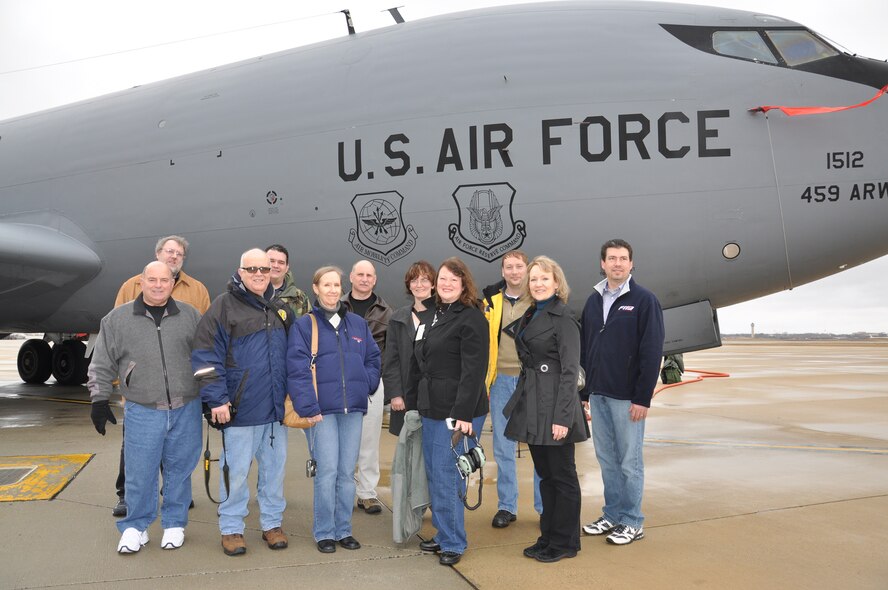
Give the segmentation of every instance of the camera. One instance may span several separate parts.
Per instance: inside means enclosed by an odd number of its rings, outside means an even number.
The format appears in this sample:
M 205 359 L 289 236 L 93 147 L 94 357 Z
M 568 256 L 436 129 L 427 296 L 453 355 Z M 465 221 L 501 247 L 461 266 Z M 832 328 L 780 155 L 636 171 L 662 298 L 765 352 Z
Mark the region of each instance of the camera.
M 305 469 L 306 477 L 311 478 L 316 477 L 317 473 L 317 462 L 313 459 L 308 459 L 306 462 Z
M 229 405 L 229 410 L 230 418 L 229 422 L 225 424 L 221 424 L 213 421 L 212 409 L 207 403 L 202 403 L 203 415 L 209 426 L 218 430 L 221 430 L 232 423 L 237 413 L 237 407 L 233 405 Z

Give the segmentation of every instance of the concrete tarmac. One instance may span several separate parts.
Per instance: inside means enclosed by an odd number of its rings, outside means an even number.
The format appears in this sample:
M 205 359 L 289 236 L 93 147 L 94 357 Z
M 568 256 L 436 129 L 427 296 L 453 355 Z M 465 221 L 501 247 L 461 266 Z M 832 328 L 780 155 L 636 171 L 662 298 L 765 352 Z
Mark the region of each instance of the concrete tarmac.
M 720 348 L 685 355 L 686 381 L 698 370 L 730 373 L 729 378 L 713 378 L 664 390 L 656 396 L 646 427 L 645 539 L 624 547 L 609 546 L 602 538 L 584 537 L 578 557 L 546 565 L 524 557 L 521 550 L 535 541 L 539 525 L 532 507 L 531 460 L 526 450 L 519 460 L 520 491 L 518 520 L 505 530 L 490 527 L 497 505 L 490 432 L 481 436 L 488 455 L 481 508 L 466 515 L 470 548 L 455 568 L 439 566 L 436 558 L 418 551 L 418 538 L 400 547 L 392 542 L 390 510 L 379 515 L 353 514 L 354 533 L 364 548 L 327 555 L 317 552 L 311 535 L 312 485 L 304 475 L 307 448 L 302 432 L 290 431 L 284 526 L 291 545 L 284 551 L 270 551 L 262 543 L 255 500 L 251 501 L 246 534 L 247 554 L 229 558 L 222 553 L 215 509 L 204 493 L 202 463 L 193 476 L 194 501 L 184 547 L 174 551 L 160 550 L 160 522 L 149 528 L 150 542 L 138 554 L 122 556 L 115 552 L 119 535 L 111 515 L 120 441 L 120 426 L 99 437 L 89 419 L 88 395 L 84 387 L 30 386 L 18 382 L 14 359 L 21 341 L 0 341 L 0 463 L 8 456 L 90 453 L 95 456 L 53 500 L 0 502 L 0 589 L 15 588 L 255 588 L 290 587 L 384 589 L 415 587 L 434 589 L 482 588 L 685 589 L 806 588 L 887 589 L 888 578 L 888 341 L 808 343 L 736 340 Z M 576 447 L 583 494 L 583 523 L 599 517 L 603 490 L 591 440 Z M 395 438 L 382 434 L 380 499 L 390 506 L 389 470 Z M 210 436 L 214 456 L 219 456 L 219 434 Z M 217 495 L 218 466 L 213 464 L 213 494 Z M 422 538 L 434 533 L 427 516 Z

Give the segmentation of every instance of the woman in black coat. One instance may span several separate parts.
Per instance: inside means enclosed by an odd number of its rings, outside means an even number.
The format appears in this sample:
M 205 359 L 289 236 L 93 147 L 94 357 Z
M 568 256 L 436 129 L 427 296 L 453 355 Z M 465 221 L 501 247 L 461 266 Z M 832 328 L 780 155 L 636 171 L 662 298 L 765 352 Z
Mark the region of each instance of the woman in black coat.
M 386 333 L 386 344 L 383 365 L 383 379 L 386 402 L 391 404 L 389 426 L 389 432 L 395 436 L 399 435 L 404 422 L 404 415 L 406 411 L 405 400 L 417 331 L 420 324 L 419 314 L 436 305 L 433 298 L 436 272 L 429 262 L 421 260 L 412 264 L 406 273 L 404 281 L 407 293 L 413 298 L 413 303 L 397 309 L 391 316 Z
M 588 429 L 577 388 L 580 350 L 580 331 L 578 322 L 567 305 L 569 287 L 560 266 L 552 259 L 540 255 L 528 265 L 529 290 L 534 302 L 517 327 L 516 346 L 522 367 L 521 374 L 515 392 L 503 411 L 508 420 L 504 433 L 509 439 L 528 443 L 536 471 L 540 477 L 540 491 L 543 507 L 540 523 L 540 536 L 534 545 L 524 550 L 524 555 L 545 562 L 554 562 L 566 557 L 574 557 L 580 549 L 580 524 L 581 492 L 576 469 L 574 443 L 588 439 Z
M 489 328 L 481 310 L 476 287 L 468 268 L 459 258 L 448 258 L 438 269 L 436 285 L 436 306 L 420 314 L 422 323 L 418 329 L 406 403 L 407 410 L 417 409 L 422 418 L 422 443 L 431 500 L 432 521 L 437 530 L 435 537 L 420 544 L 422 550 L 440 552 L 439 563 L 449 565 L 457 564 L 467 547 L 463 502 L 459 494 L 463 482 L 455 465 L 456 459 L 451 444 L 451 431 L 444 420 L 453 418 L 454 428 L 469 436 L 479 435 L 489 409 L 485 381 L 489 350 Z

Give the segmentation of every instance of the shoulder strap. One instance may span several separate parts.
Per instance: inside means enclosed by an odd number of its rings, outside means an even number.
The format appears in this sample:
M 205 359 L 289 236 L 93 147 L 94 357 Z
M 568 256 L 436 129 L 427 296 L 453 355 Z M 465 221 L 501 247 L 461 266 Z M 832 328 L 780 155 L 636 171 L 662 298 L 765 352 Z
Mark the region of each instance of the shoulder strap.
M 310 370 L 311 370 L 314 389 L 317 399 L 316 363 L 318 351 L 318 329 L 317 320 L 314 313 L 308 313 L 311 319 L 312 329 L 311 354 Z

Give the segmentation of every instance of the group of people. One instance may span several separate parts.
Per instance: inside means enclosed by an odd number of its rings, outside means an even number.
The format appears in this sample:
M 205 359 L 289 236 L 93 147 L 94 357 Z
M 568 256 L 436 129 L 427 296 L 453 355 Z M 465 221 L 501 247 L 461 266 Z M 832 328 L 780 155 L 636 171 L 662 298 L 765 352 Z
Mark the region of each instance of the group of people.
M 245 554 L 244 524 L 249 496 L 246 477 L 254 458 L 258 466 L 258 498 L 263 539 L 272 550 L 288 547 L 281 524 L 286 502 L 282 488 L 289 430 L 282 425 L 285 397 L 312 426 L 304 430 L 310 457 L 306 470 L 314 479 L 313 535 L 319 552 L 361 548 L 350 527 L 353 507 L 378 515 L 379 445 L 384 405 L 390 404 L 389 432 L 399 436 L 405 423 L 421 428 L 421 447 L 435 536 L 420 543 L 421 550 L 436 553 L 442 566 L 458 564 L 468 545 L 464 521 L 464 473 L 455 465 L 457 456 L 477 444 L 488 412 L 491 416 L 499 504 L 491 526 L 504 529 L 517 519 L 516 443 L 527 443 L 534 464 L 534 508 L 540 516 L 540 536 L 523 554 L 546 564 L 578 554 L 581 534 L 604 535 L 610 544 L 625 545 L 642 538 L 643 442 L 644 422 L 658 376 L 664 336 L 662 312 L 655 296 L 632 280 L 632 247 L 624 240 L 610 240 L 601 247 L 602 280 L 587 301 L 579 322 L 567 304 L 571 290 L 560 264 L 545 255 L 531 260 L 519 250 L 502 257 L 502 281 L 480 292 L 468 267 L 458 258 L 448 258 L 436 268 L 424 260 L 410 264 L 403 282 L 411 303 L 394 311 L 374 290 L 377 278 L 372 263 L 359 260 L 348 275 L 352 291 L 343 296 L 343 270 L 325 265 L 313 275 L 314 306 L 293 283 L 287 250 L 279 245 L 246 251 L 225 292 L 210 303 L 204 287 L 180 270 L 188 246 L 183 237 L 170 236 L 157 242 L 156 260 L 122 286 L 115 309 L 103 319 L 89 374 L 93 423 L 103 435 L 107 421 L 117 422 L 108 403 L 115 384 L 126 401 L 117 515 L 123 503 L 118 553 L 135 553 L 148 541 L 147 528 L 158 517 L 158 474 L 163 473 L 162 548 L 182 547 L 191 496 L 190 476 L 200 456 L 201 404 L 208 420 L 223 429 L 223 460 L 230 474 L 220 485 L 219 525 L 225 554 Z M 598 520 L 580 527 L 581 494 L 573 449 L 592 435 L 604 485 L 604 507 Z

